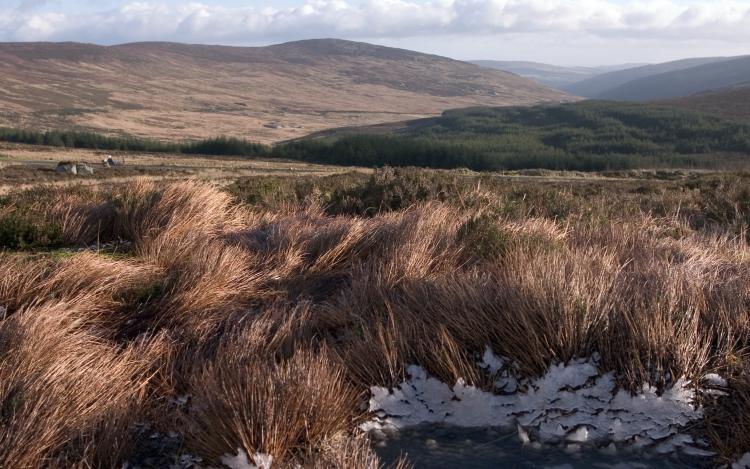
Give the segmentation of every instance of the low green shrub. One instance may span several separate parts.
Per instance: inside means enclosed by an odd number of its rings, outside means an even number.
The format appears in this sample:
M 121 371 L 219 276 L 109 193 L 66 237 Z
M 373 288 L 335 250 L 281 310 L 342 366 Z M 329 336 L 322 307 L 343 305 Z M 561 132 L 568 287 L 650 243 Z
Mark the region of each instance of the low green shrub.
M 496 218 L 485 215 L 469 219 L 460 228 L 458 234 L 458 238 L 464 247 L 464 253 L 468 259 L 481 260 L 494 260 L 502 258 L 511 250 L 514 243 L 512 234 L 501 228 Z
M 63 245 L 62 230 L 60 226 L 54 223 L 41 221 L 36 221 L 28 217 L 14 213 L 11 213 L 0 218 L 0 249 L 26 249 L 55 248 Z

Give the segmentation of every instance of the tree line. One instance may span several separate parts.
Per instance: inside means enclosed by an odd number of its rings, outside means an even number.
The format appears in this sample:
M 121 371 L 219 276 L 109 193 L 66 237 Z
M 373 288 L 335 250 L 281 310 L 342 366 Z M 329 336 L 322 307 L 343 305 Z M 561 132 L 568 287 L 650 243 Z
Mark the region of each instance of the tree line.
M 412 166 L 451 169 L 463 167 L 479 171 L 540 168 L 544 169 L 589 171 L 665 167 L 713 168 L 745 166 L 750 155 L 750 124 L 662 106 L 627 103 L 587 101 L 573 104 L 494 108 L 472 108 L 447 111 L 432 121 L 409 125 L 395 134 L 345 134 L 291 141 L 271 146 L 236 138 L 220 137 L 191 142 L 171 143 L 128 137 L 110 137 L 90 132 L 62 131 L 37 132 L 13 129 L 0 129 L 0 140 L 57 146 L 110 150 L 282 158 L 329 164 L 359 166 Z

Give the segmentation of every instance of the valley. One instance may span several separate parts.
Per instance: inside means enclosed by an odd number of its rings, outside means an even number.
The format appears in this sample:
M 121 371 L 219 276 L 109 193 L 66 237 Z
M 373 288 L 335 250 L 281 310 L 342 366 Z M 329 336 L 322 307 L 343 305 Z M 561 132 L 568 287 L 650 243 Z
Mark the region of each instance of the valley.
M 340 39 L 308 39 L 250 47 L 228 34 L 219 46 L 162 41 L 88 44 L 80 33 L 77 42 L 2 42 L 0 50 L 0 468 L 236 469 L 382 469 L 658 467 L 750 469 L 750 105 L 748 56 L 691 58 L 661 63 L 566 67 L 531 61 L 478 60 L 471 63 L 404 49 Z M 304 30 L 327 13 L 343 28 L 368 29 L 355 14 L 379 6 L 372 2 L 354 10 L 345 2 L 309 2 L 296 9 L 263 9 L 266 21 Z M 258 28 L 253 7 L 211 24 L 211 7 L 191 4 L 178 29 L 192 39 L 205 29 Z M 160 18 L 171 6 L 142 3 L 125 6 L 127 30 L 145 28 L 138 15 Z M 496 11 L 471 2 L 472 15 L 440 37 L 448 45 Z M 430 20 L 449 25 L 458 14 L 436 2 L 413 29 L 418 35 Z M 34 24 L 62 20 L 55 2 L 23 3 L 40 14 Z M 380 9 L 372 26 L 378 31 L 399 19 Z M 504 7 L 523 17 L 522 1 Z M 508 35 L 530 34 L 524 21 Z M 552 12 L 564 20 L 572 11 L 561 6 Z M 418 7 L 397 1 L 388 8 Z M 11 21 L 0 18 L 0 36 Z M 520 54 L 504 42 L 507 56 Z
M 116 135 L 179 141 L 226 135 L 268 143 L 302 136 L 331 127 L 370 124 L 436 115 L 446 109 L 474 105 L 512 105 L 567 101 L 575 98 L 508 73 L 486 70 L 474 65 L 430 55 L 348 41 L 314 40 L 257 48 L 210 46 L 161 43 L 142 43 L 105 47 L 87 44 L 0 44 L 0 62 L 11 65 L 0 69 L 0 126 L 40 129 L 74 128 Z

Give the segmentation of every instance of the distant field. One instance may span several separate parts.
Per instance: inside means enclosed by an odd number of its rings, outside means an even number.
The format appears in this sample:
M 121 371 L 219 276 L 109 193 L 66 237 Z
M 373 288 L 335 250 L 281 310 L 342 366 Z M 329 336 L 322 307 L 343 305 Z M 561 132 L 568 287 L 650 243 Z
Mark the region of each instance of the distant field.
M 60 130 L 43 132 L 13 129 L 0 129 L 0 140 L 72 148 L 88 148 L 102 151 L 125 151 L 165 153 L 180 153 L 183 160 L 193 154 L 200 159 L 208 155 L 253 159 L 260 158 L 264 161 L 294 160 L 327 165 L 370 167 L 385 166 L 412 166 L 447 169 L 464 168 L 479 171 L 496 171 L 530 169 L 590 171 L 667 168 L 726 170 L 750 169 L 750 123 L 711 116 L 705 113 L 678 109 L 673 106 L 594 101 L 527 107 L 478 107 L 446 111 L 440 117 L 362 127 L 351 127 L 317 132 L 302 138 L 270 145 L 223 137 L 182 143 L 123 137 L 107 137 L 99 134 Z
M 0 194 L 22 187 L 29 187 L 47 184 L 60 185 L 83 184 L 92 185 L 136 179 L 173 180 L 196 179 L 227 183 L 238 177 L 256 175 L 328 175 L 351 171 L 349 168 L 277 159 L 258 159 L 243 157 L 213 157 L 165 153 L 119 152 L 0 143 Z M 54 170 L 60 161 L 86 162 L 92 165 L 95 172 L 93 176 L 87 177 L 59 174 Z M 115 160 L 124 162 L 123 166 L 105 169 L 101 160 L 112 154 Z

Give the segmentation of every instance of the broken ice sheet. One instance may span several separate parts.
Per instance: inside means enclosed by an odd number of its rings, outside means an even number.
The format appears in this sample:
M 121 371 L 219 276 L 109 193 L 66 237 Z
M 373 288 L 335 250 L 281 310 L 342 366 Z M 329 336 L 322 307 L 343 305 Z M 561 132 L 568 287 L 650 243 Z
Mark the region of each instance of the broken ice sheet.
M 614 394 L 615 385 L 613 373 L 600 374 L 594 358 L 586 360 L 575 360 L 567 364 L 553 364 L 541 378 L 529 381 L 525 391 L 502 395 L 493 394 L 468 385 L 462 380 L 451 386 L 427 375 L 425 370 L 415 364 L 407 368 L 408 379 L 395 388 L 372 387 L 369 409 L 382 415 L 362 426 L 363 430 L 410 427 L 425 423 L 437 423 L 466 427 L 519 427 L 519 434 L 544 442 L 567 441 L 574 444 L 595 442 L 605 444 L 614 441 L 635 447 L 650 447 L 659 452 L 670 452 L 683 448 L 701 451 L 689 445 L 693 443 L 692 438 L 679 432 L 684 426 L 702 417 L 702 409 L 694 407 L 695 394 L 687 380 L 680 379 L 660 396 L 652 386 L 644 385 L 638 394 L 633 395 L 622 390 Z M 487 348 L 478 364 L 493 375 L 505 372 L 507 360 L 497 357 Z

